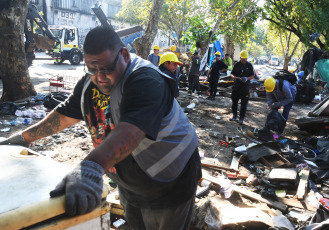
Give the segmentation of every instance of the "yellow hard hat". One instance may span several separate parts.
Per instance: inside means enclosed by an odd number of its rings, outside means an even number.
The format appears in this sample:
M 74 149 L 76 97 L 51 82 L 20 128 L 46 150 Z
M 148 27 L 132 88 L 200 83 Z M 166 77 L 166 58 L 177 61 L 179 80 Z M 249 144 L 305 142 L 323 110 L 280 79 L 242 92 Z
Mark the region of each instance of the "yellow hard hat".
M 153 50 L 160 50 L 160 47 L 157 45 L 156 44 L 153 48 Z
M 270 77 L 271 78 L 266 79 L 264 83 L 265 88 L 266 92 L 272 92 L 275 88 L 276 84 L 276 80 L 274 78 Z
M 171 51 L 174 52 L 176 51 L 176 46 L 174 45 L 173 44 L 170 48 Z
M 217 55 L 221 56 L 221 52 L 218 51 L 215 53 L 215 57 Z
M 247 51 L 245 50 L 244 50 L 240 52 L 240 57 L 243 58 L 248 58 L 249 56 Z
M 171 52 L 167 52 L 163 54 L 160 59 L 159 66 L 165 62 L 169 61 L 170 62 L 174 62 L 181 66 L 184 64 L 181 61 L 180 63 L 177 56 L 175 56 L 177 55 Z

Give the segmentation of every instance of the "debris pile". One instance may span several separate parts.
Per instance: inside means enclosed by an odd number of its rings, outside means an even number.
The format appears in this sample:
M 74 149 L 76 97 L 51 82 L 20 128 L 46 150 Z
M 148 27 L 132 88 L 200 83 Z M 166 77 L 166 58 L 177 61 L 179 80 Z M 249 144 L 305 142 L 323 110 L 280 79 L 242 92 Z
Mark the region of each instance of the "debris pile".
M 325 226 L 329 228 L 329 224 L 324 216 L 329 216 L 329 136 L 312 137 L 299 141 L 273 135 L 270 131 L 258 130 L 244 130 L 241 126 L 238 130 L 240 135 L 247 137 L 250 142 L 249 146 L 241 145 L 239 147 L 235 139 L 215 133 L 209 134 L 215 138 L 219 138 L 219 144 L 232 148 L 233 154 L 232 162 L 230 167 L 226 167 L 216 158 L 202 157 L 203 177 L 197 192 L 196 214 L 193 219 L 193 227 L 202 229 L 206 226 L 211 229 L 268 229 L 272 227 L 279 229 L 316 229 L 309 226 Z M 271 137 L 265 141 L 264 135 Z

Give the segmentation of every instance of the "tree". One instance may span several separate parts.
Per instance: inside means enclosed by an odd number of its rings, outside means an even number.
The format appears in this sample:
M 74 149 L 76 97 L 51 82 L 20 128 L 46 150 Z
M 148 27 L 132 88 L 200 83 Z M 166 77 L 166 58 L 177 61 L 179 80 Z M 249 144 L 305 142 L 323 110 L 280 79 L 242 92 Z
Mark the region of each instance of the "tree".
M 164 0 L 153 0 L 152 7 L 150 12 L 148 24 L 146 29 L 144 35 L 138 38 L 137 38 L 133 41 L 133 45 L 136 51 L 136 54 L 141 57 L 145 59 L 147 58 L 150 52 L 151 46 L 153 42 L 158 30 L 158 26 L 161 13 L 162 5 L 163 7 Z
M 328 49 L 329 45 L 329 39 L 328 35 L 329 27 L 328 15 L 329 9 L 329 0 L 317 0 L 319 1 L 309 0 L 298 1 L 292 0 L 267 0 L 264 6 L 265 10 L 263 14 L 263 18 L 275 24 L 279 28 L 289 31 L 296 35 L 305 45 L 310 46 L 317 46 L 323 49 Z M 316 39 L 314 43 L 310 40 L 310 36 L 317 31 L 321 36 Z
M 117 15 L 114 17 L 118 20 L 126 22 L 130 24 L 135 24 L 142 25 L 146 26 L 148 21 L 149 15 L 150 9 L 151 11 L 152 1 L 150 0 L 123 0 L 121 4 L 121 8 Z
M 283 67 L 283 69 L 288 70 L 288 65 L 295 53 L 300 43 L 300 39 L 290 31 L 285 30 L 276 26 L 276 24 L 270 23 L 269 24 L 266 31 L 266 34 L 268 38 L 268 39 L 273 45 L 273 52 L 278 55 L 283 57 L 284 62 Z
M 14 101 L 36 95 L 36 92 L 29 76 L 27 63 L 26 62 L 23 37 L 25 20 L 27 14 L 28 6 L 30 1 L 22 0 L 18 0 L 14 1 L 4 1 L 7 3 L 0 5 L 0 41 L 1 39 L 0 48 L 0 68 L 3 85 L 3 93 L 1 99 L 3 101 Z
M 162 9 L 160 21 L 160 28 L 168 33 L 173 33 L 173 31 L 176 35 L 177 36 L 172 36 L 176 41 L 178 47 L 182 47 L 181 46 L 182 41 L 181 40 L 184 32 L 187 31 L 188 27 L 188 15 L 189 15 L 194 12 L 195 8 L 198 7 L 195 0 L 169 0 L 164 3 L 164 5 Z
M 257 18 L 257 14 L 258 8 L 256 4 L 258 0 L 254 1 L 242 0 L 210 0 L 209 11 L 212 12 L 211 19 L 208 18 L 210 16 L 200 15 L 200 18 L 206 18 L 201 23 L 206 23 L 206 25 L 200 27 L 200 20 L 197 20 L 198 16 L 188 23 L 195 23 L 195 25 L 192 24 L 186 34 L 188 36 L 184 40 L 185 43 L 189 39 L 194 39 L 201 48 L 201 54 L 204 54 L 210 43 L 217 39 L 215 37 L 219 34 L 224 34 L 226 42 L 226 44 L 231 47 L 226 48 L 226 52 L 233 55 L 234 49 L 234 45 L 238 43 L 242 44 L 249 38 L 252 31 L 254 22 Z M 231 53 L 227 51 L 231 49 Z

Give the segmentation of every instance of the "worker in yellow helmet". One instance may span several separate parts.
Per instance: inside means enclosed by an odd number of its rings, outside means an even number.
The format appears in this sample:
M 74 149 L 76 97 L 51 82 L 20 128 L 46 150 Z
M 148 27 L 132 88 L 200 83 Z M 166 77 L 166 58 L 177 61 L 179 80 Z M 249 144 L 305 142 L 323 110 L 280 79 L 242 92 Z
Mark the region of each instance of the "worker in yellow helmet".
M 170 51 L 175 52 L 177 48 L 175 45 L 173 45 L 170 47 Z
M 157 45 L 156 44 L 153 48 L 153 53 L 148 56 L 148 60 L 153 64 L 156 66 L 160 65 L 159 64 L 160 58 L 159 53 L 160 47 Z
M 240 61 L 235 64 L 233 69 L 231 73 L 231 76 L 234 81 L 231 97 L 232 101 L 232 111 L 233 115 L 230 121 L 238 121 L 241 125 L 244 123 L 245 113 L 246 115 L 247 106 L 249 98 L 249 89 L 250 81 L 255 77 L 255 72 L 252 64 L 247 61 L 249 56 L 247 51 L 243 50 L 240 54 Z M 241 100 L 241 106 L 240 108 L 239 121 L 237 117 L 238 104 L 239 100 Z
M 278 79 L 276 79 L 272 77 L 265 79 L 264 85 L 266 92 L 267 102 L 268 108 L 270 108 L 273 110 L 277 110 L 282 106 L 283 106 L 283 110 L 282 115 L 287 121 L 289 114 L 289 113 L 293 105 L 297 91 L 295 84 L 291 84 L 288 80 Z M 282 127 L 282 129 L 278 131 L 280 135 L 283 132 L 285 127 Z
M 220 58 L 221 58 L 221 52 L 217 51 L 215 54 L 215 58 L 213 62 L 211 64 L 211 68 L 209 74 L 209 88 L 210 88 L 209 92 L 210 94 L 208 98 L 205 99 L 211 100 L 215 100 L 215 98 L 217 91 L 218 81 L 220 76 L 222 72 L 226 71 L 228 67 L 227 66 Z
M 178 65 L 182 67 L 183 63 L 179 61 L 177 57 L 174 53 L 170 52 L 166 52 L 161 56 L 159 64 L 159 68 L 162 72 L 166 74 L 172 78 L 176 81 L 175 94 L 173 95 L 177 98 L 179 95 L 178 81 L 177 74 Z

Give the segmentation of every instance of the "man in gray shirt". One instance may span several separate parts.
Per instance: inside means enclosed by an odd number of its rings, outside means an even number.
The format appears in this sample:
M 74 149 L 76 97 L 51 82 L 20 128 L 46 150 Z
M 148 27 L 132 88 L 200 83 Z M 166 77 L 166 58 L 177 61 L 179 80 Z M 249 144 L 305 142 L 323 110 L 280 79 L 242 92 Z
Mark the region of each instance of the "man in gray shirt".
M 149 61 L 154 64 L 154 65 L 158 67 L 160 59 L 160 58 L 159 54 L 158 56 L 160 48 L 158 45 L 155 45 L 153 48 L 154 52 L 148 56 L 148 61 Z

